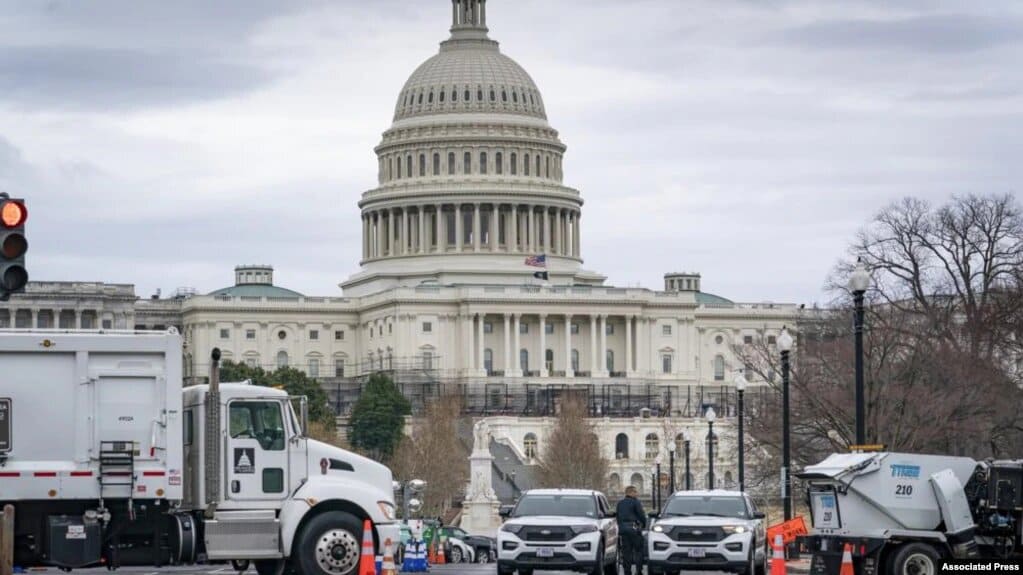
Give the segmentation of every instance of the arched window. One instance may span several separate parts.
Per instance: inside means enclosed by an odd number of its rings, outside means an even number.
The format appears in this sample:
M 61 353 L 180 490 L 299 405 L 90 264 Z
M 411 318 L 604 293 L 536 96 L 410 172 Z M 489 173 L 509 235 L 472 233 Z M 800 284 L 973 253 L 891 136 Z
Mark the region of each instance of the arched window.
M 483 102 L 484 98 L 483 91 L 481 88 L 478 88 L 477 93 L 477 101 L 482 102 Z
M 614 371 L 614 354 L 613 350 L 608 349 L 606 352 L 606 371 L 610 372 Z
M 442 104 L 445 100 L 445 96 L 446 92 L 442 89 L 439 93 L 439 100 Z
M 684 433 L 678 433 L 675 438 L 675 445 L 676 449 L 677 457 L 681 456 L 684 452 L 685 448 L 685 437 Z
M 439 153 L 433 153 L 433 164 L 432 175 L 436 176 L 440 175 L 440 157 Z
M 503 102 L 507 102 L 508 100 L 507 92 L 504 90 L 502 90 L 502 100 Z
M 480 152 L 479 165 L 479 172 L 482 174 L 487 174 L 488 168 L 488 159 L 487 152 Z
M 649 433 L 645 439 L 645 459 L 655 459 L 659 453 L 659 437 L 654 433 Z
M 419 176 L 422 177 L 426 175 L 426 159 L 425 154 L 419 154 Z
M 548 155 L 545 159 L 545 177 L 550 178 L 550 158 Z
M 471 174 L 471 153 L 465 151 L 463 161 L 463 174 Z
M 616 435 L 615 444 L 615 459 L 623 460 L 629 458 L 629 443 L 628 436 L 624 433 L 620 433 Z
M 402 164 L 400 156 L 394 159 L 396 159 L 396 177 L 397 179 L 401 179 L 402 175 Z
M 451 98 L 452 102 L 457 102 L 457 90 L 453 88 L 451 94 Z
M 424 350 L 422 353 L 422 365 L 424 370 L 433 370 L 433 351 Z
M 535 158 L 535 174 L 538 178 L 541 174 L 541 159 L 539 154 L 537 154 Z
M 725 377 L 725 361 L 723 355 L 716 355 L 713 361 L 714 379 L 716 381 L 724 381 Z
M 571 368 L 573 372 L 579 372 L 579 353 L 577 349 L 571 349 Z
M 406 156 L 406 173 L 407 177 L 412 177 L 413 173 L 413 162 L 411 154 Z
M 496 100 L 496 96 L 495 91 L 492 87 L 489 92 L 490 101 L 493 102 Z
M 630 485 L 634 487 L 641 493 L 644 491 L 643 486 L 644 482 L 642 474 L 638 473 L 634 473 L 631 478 Z
M 421 91 L 418 95 L 418 104 L 422 104 L 423 102 L 423 94 Z
M 309 377 L 313 378 L 317 378 L 320 376 L 319 369 L 319 359 L 315 358 L 309 358 L 308 373 Z
M 495 173 L 499 175 L 503 174 L 503 156 L 502 152 L 496 152 L 495 157 Z
M 526 373 L 529 371 L 529 354 L 527 349 L 521 349 L 519 354 L 520 364 L 520 368 L 524 375 Z
M 523 173 L 526 177 L 530 175 L 530 155 L 525 153 L 524 158 L 523 169 Z
M 453 175 L 455 172 L 455 152 L 449 152 L 448 157 L 448 175 Z
M 464 90 L 464 99 L 467 103 L 469 102 L 471 97 L 470 92 L 468 88 Z
M 434 95 L 432 91 L 431 91 L 428 96 L 428 103 L 432 103 Z
M 517 153 L 512 152 L 510 156 L 510 171 L 511 175 L 517 175 L 518 170 L 517 165 L 518 158 L 517 157 Z
M 554 357 L 554 353 L 552 349 L 547 349 L 545 353 L 545 366 L 548 371 L 552 371 L 553 369 Z
M 617 493 L 621 492 L 621 480 L 620 476 L 616 473 L 612 473 L 609 478 L 609 485 L 611 493 Z
M 283 368 L 288 366 L 288 362 L 289 360 L 287 351 L 282 350 L 277 353 L 277 369 Z
M 393 158 L 389 158 L 388 161 L 388 180 L 394 179 L 393 178 Z
M 734 482 L 733 477 L 731 471 L 726 471 L 724 475 L 724 483 L 726 488 L 731 488 L 734 486 Z
M 492 349 L 488 348 L 484 350 L 484 369 L 488 375 L 492 374 L 493 370 L 493 353 Z
M 531 433 L 527 433 L 524 438 L 523 442 L 524 448 L 524 453 L 527 458 L 531 460 L 536 458 L 538 453 L 537 446 L 537 438 L 535 434 Z
M 335 360 L 335 377 L 345 377 L 345 358 L 341 357 L 337 357 Z
M 518 96 L 517 92 L 512 91 L 512 98 L 514 103 L 518 103 Z

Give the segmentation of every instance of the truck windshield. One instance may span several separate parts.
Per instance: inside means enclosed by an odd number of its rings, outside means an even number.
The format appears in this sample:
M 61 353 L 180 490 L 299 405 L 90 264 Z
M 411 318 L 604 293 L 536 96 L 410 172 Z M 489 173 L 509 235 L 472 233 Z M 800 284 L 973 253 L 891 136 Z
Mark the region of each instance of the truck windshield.
M 256 439 L 264 450 L 284 450 L 285 436 L 280 403 L 275 401 L 233 401 L 230 405 L 230 420 L 229 429 L 231 438 L 243 438 Z
M 597 510 L 594 498 L 588 495 L 533 494 L 527 494 L 521 498 L 511 515 L 515 517 L 547 515 L 597 518 Z
M 729 517 L 747 519 L 751 518 L 743 498 L 734 496 L 673 496 L 666 502 L 664 516 L 706 516 Z

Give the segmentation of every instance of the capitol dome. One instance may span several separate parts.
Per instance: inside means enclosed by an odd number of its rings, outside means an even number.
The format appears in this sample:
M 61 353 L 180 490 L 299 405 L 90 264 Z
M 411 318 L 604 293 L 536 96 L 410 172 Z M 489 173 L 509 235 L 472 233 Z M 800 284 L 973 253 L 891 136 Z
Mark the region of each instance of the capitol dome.
M 447 284 L 520 284 L 533 282 L 537 268 L 525 265 L 526 258 L 543 255 L 550 283 L 585 285 L 601 284 L 605 277 L 582 270 L 580 223 L 582 202 L 579 191 L 563 185 L 562 161 L 566 148 L 548 122 L 540 90 L 525 69 L 500 51 L 498 43 L 488 37 L 486 0 L 451 0 L 451 36 L 440 44 L 440 51 L 414 69 L 397 97 L 392 123 L 375 149 L 378 159 L 378 186 L 362 194 L 362 270 L 340 285 L 348 295 L 362 295 L 402 285 Z

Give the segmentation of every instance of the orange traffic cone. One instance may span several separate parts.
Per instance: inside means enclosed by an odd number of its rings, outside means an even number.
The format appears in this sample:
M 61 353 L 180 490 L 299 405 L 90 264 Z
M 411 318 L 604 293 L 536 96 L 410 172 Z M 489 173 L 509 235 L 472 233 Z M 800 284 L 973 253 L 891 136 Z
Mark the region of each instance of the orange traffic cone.
M 851 553 L 851 545 L 847 543 L 844 547 L 840 571 L 839 575 L 854 575 L 854 568 Z
M 380 575 L 397 575 L 397 571 L 395 567 L 391 538 L 387 538 L 385 541 L 385 549 L 382 562 L 381 573 Z
M 358 575 L 376 575 L 375 552 L 373 543 L 372 528 L 372 523 L 368 519 L 364 521 L 362 546 L 359 566 Z
M 786 568 L 784 556 L 782 534 L 777 534 L 773 543 L 772 544 L 773 551 L 771 563 L 771 575 L 786 575 Z
M 442 565 L 446 564 L 446 556 L 445 541 L 443 537 L 439 537 L 440 540 L 437 548 L 436 559 L 435 565 Z

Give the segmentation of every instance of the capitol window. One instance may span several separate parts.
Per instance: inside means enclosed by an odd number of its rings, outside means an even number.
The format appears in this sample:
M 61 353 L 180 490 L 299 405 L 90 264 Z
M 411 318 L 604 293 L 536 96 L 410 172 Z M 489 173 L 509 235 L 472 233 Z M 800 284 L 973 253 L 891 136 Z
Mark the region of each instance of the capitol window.
M 344 340 L 344 336 L 345 332 L 342 330 L 338 330 L 336 331 L 335 332 L 335 340 Z
M 666 374 L 672 373 L 672 354 L 663 354 L 662 357 L 662 372 Z
M 517 154 L 513 151 L 510 156 L 510 171 L 511 175 L 516 175 L 518 170 L 517 169 Z
M 546 323 L 545 326 L 545 333 L 549 335 L 554 333 L 554 324 L 552 323 Z
M 345 377 L 345 362 L 343 358 L 335 359 L 335 377 Z
M 714 373 L 714 381 L 724 381 L 725 375 L 725 361 L 723 356 L 718 355 L 713 359 Z
M 471 152 L 465 152 L 463 159 L 463 174 L 471 174 Z
M 503 102 L 507 102 L 508 100 L 507 92 L 504 90 L 502 90 L 502 100 Z
M 319 378 L 319 360 L 315 358 L 311 358 L 309 361 L 308 371 L 308 375 L 313 378 Z
M 523 169 L 523 173 L 526 177 L 530 175 L 530 159 L 529 154 L 524 155 Z
M 424 154 L 419 154 L 419 176 L 422 177 L 426 175 L 426 160 Z
M 434 176 L 440 175 L 440 157 L 439 153 L 433 153 L 433 168 L 432 172 Z
M 613 335 L 614 333 L 614 324 L 612 323 L 606 323 L 605 330 L 606 335 Z
M 668 324 L 666 324 L 662 326 L 662 335 L 668 336 L 672 335 L 672 326 Z
M 412 177 L 413 173 L 413 162 L 411 154 L 406 156 L 406 173 L 407 177 Z
M 490 100 L 492 102 L 494 102 L 496 100 L 496 96 L 495 92 L 493 88 L 491 88 L 489 92 Z
M 477 101 L 482 102 L 484 98 L 483 94 L 483 90 L 481 88 L 477 90 Z
M 524 373 L 522 374 L 527 374 L 529 370 L 529 352 L 525 349 L 520 349 L 520 370 Z
M 280 330 L 277 335 L 280 340 L 284 340 L 287 336 L 287 332 L 284 330 Z
M 517 92 L 512 91 L 512 98 L 514 103 L 518 103 L 518 96 Z
M 287 352 L 282 350 L 278 352 L 277 357 L 277 368 L 279 369 L 284 368 L 288 366 L 288 360 L 289 360 Z
M 541 161 L 540 156 L 538 153 L 535 159 L 535 174 L 538 178 L 540 175 L 541 165 Z
M 454 152 L 449 152 L 448 157 L 448 175 L 453 175 L 455 172 L 455 156 Z
M 318 340 L 318 330 L 310 330 L 309 335 L 309 339 L 312 340 Z
M 550 158 L 548 155 L 545 159 L 545 177 L 549 178 L 550 176 Z
M 571 334 L 575 335 L 579 333 L 580 327 L 578 323 L 572 323 L 571 326 Z
M 532 433 L 527 433 L 524 438 L 524 453 L 527 459 L 535 459 L 537 456 L 537 439 L 536 435 Z
M 753 343 L 753 336 L 751 335 L 745 335 L 743 339 L 744 339 L 744 344 L 747 345 L 752 345 Z
M 230 337 L 230 333 L 229 329 L 220 329 L 220 338 L 223 339 L 229 339 Z
M 251 340 L 257 339 L 256 338 L 256 331 L 253 329 L 250 329 L 246 330 L 246 339 Z
M 423 322 L 422 325 L 422 332 L 425 333 L 432 333 L 432 322 Z
M 480 152 L 479 164 L 480 170 L 479 170 L 481 174 L 487 174 L 488 168 L 488 158 L 486 152 Z
M 530 325 L 524 322 L 521 322 L 519 325 L 519 333 L 522 334 L 529 334 L 528 325 Z
M 452 102 L 457 102 L 457 90 L 452 88 L 451 97 Z
M 445 100 L 445 93 L 447 93 L 443 90 L 442 89 L 439 93 L 439 101 L 443 103 Z
M 767 339 L 767 343 L 770 345 L 776 345 L 776 336 L 772 335 L 769 335 Z
M 754 372 L 753 365 L 747 362 L 744 366 L 744 375 L 747 382 L 752 382 L 754 378 Z
M 421 91 L 418 96 L 418 104 L 422 104 L 423 102 L 423 94 Z
M 503 156 L 501 152 L 496 152 L 495 157 L 495 173 L 499 175 L 503 174 Z
M 433 101 L 433 92 L 431 91 L 428 96 L 428 103 L 432 103 Z
M 468 103 L 470 100 L 470 91 L 469 89 L 465 89 L 464 94 L 464 100 Z
M 724 340 L 722 335 L 717 335 L 715 338 L 715 342 L 717 345 L 721 345 L 722 344 Z
M 571 349 L 571 366 L 573 372 L 579 372 L 579 353 L 577 349 Z
M 645 459 L 655 459 L 659 453 L 659 439 L 657 435 L 652 432 L 645 437 Z

